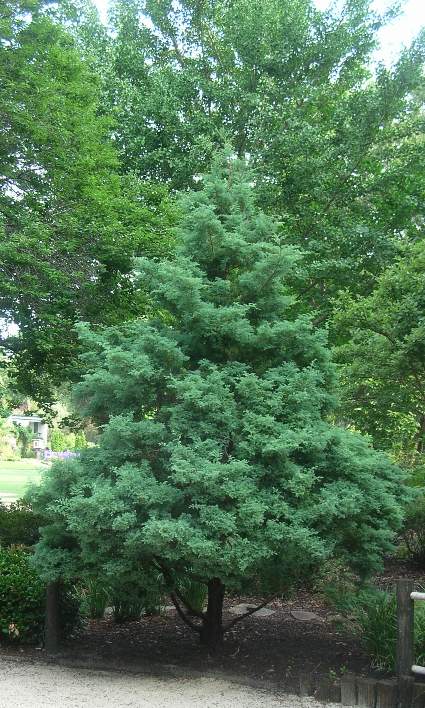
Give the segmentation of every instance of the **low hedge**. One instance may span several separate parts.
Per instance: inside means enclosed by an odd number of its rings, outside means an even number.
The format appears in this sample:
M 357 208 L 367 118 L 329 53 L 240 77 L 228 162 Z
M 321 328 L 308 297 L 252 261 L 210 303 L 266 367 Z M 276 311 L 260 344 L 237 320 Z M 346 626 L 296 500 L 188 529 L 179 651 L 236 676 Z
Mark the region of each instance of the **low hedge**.
M 42 524 L 42 520 L 40 516 L 32 511 L 31 506 L 26 502 L 22 500 L 18 500 L 9 506 L 4 505 L 0 503 L 0 546 L 8 546 L 17 545 L 32 546 L 39 540 L 39 528 Z
M 21 548 L 0 548 L 0 635 L 11 640 L 18 640 L 24 642 L 38 642 L 42 640 L 44 628 L 45 596 L 45 585 L 31 566 L 28 552 Z
M 42 643 L 44 638 L 46 586 L 32 566 L 30 552 L 22 547 L 0 548 L 0 638 L 14 642 L 31 643 Z M 78 596 L 73 587 L 64 587 L 61 598 L 61 611 L 62 638 L 68 636 L 80 625 L 80 605 Z

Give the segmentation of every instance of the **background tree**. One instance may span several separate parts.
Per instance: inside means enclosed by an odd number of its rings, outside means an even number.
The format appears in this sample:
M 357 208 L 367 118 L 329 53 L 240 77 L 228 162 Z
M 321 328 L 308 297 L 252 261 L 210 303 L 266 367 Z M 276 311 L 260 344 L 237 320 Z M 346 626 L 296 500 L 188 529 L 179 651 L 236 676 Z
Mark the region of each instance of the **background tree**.
M 418 237 L 418 220 L 423 211 L 424 180 L 422 162 L 424 127 L 423 98 L 424 35 L 403 52 L 393 68 L 373 65 L 379 29 L 396 14 L 392 10 L 382 17 L 371 10 L 369 0 L 350 0 L 325 11 L 318 10 L 313 0 L 245 0 L 225 1 L 117 0 L 111 5 L 111 38 L 106 52 L 104 36 L 99 42 L 99 31 L 84 34 L 84 39 L 97 60 L 103 80 L 103 105 L 116 119 L 114 134 L 123 169 L 181 190 L 195 187 L 197 176 L 205 171 L 217 146 L 228 140 L 240 157 L 248 156 L 256 171 L 257 186 L 263 207 L 279 217 L 284 235 L 303 250 L 305 270 L 298 288 L 308 311 L 316 310 L 319 321 L 328 319 L 335 294 L 344 287 L 354 294 L 369 294 L 376 276 L 397 257 L 399 241 Z
M 337 359 L 340 363 L 344 394 L 341 409 L 342 415 L 359 429 L 368 432 L 380 447 L 392 450 L 404 462 L 411 463 L 420 461 L 425 451 L 425 246 L 422 241 L 407 250 L 403 257 L 380 277 L 372 294 L 366 298 L 354 299 L 344 295 L 339 301 L 339 313 L 335 318 L 336 329 L 344 342 L 336 349 Z
M 98 447 L 83 452 L 79 462 L 52 467 L 32 496 L 34 509 L 48 515 L 36 556 L 41 571 L 51 577 L 75 575 L 85 568 L 124 582 L 141 574 L 162 573 L 180 615 L 210 649 L 217 649 L 227 628 L 221 619 L 225 590 L 253 589 L 273 593 L 287 590 L 329 556 L 340 557 L 363 575 L 378 567 L 402 518 L 401 506 L 405 493 L 399 470 L 361 438 L 329 424 L 327 417 L 334 406 L 334 374 L 324 332 L 313 327 L 310 317 L 294 313 L 294 298 L 286 284 L 300 255 L 281 240 L 275 222 L 255 208 L 250 180 L 241 163 L 230 159 L 202 181 L 202 189 L 186 198 L 176 260 L 154 262 L 145 258 L 139 262 L 140 275 L 149 288 L 153 316 L 101 332 L 82 329 L 87 373 L 75 391 L 80 408 L 104 425 Z M 203 583 L 209 588 L 207 612 L 194 610 L 180 589 L 182 576 Z
M 173 211 L 164 188 L 143 183 L 130 176 L 119 177 L 116 151 L 109 135 L 111 128 L 110 119 L 99 114 L 99 82 L 77 51 L 75 43 L 43 0 L 3 1 L 3 3 L 0 21 L 0 100 L 1 104 L 0 187 L 0 317 L 19 325 L 19 335 L 7 337 L 6 347 L 12 352 L 19 388 L 38 402 L 47 403 L 53 398 L 52 387 L 73 377 L 76 349 L 73 323 L 82 318 L 94 323 L 112 323 L 130 319 L 143 309 L 143 295 L 131 276 L 133 255 L 163 255 L 169 248 L 169 226 L 173 219 Z

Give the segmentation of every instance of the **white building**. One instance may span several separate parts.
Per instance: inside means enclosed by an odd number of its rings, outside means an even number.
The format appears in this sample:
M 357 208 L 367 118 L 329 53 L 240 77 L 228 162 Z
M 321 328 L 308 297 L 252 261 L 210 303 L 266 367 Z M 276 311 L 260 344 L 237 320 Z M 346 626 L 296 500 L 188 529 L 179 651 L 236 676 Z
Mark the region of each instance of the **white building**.
M 33 449 L 39 450 L 43 450 L 47 447 L 48 431 L 48 426 L 39 415 L 28 415 L 14 414 L 8 417 L 9 423 L 14 423 L 20 426 L 30 429 L 34 436 L 32 443 Z

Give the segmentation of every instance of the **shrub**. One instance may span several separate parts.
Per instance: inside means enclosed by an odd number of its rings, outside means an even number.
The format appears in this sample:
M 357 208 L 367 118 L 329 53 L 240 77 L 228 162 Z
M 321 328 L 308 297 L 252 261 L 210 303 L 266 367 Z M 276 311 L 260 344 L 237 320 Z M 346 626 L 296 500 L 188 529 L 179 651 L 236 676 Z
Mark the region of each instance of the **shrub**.
M 0 503 L 0 546 L 22 545 L 27 546 L 32 546 L 39 540 L 39 528 L 42 523 L 42 517 L 32 511 L 31 506 L 23 500 L 19 500 L 7 506 Z
M 66 434 L 60 429 L 53 429 L 50 434 L 50 445 L 52 450 L 56 452 L 63 452 L 67 447 L 67 443 Z
M 86 448 L 87 446 L 87 442 L 86 437 L 84 431 L 78 431 L 75 435 L 75 449 L 77 450 L 81 450 Z
M 423 568 L 425 567 L 425 495 L 421 494 L 408 506 L 406 514 L 403 532 L 403 538 L 407 552 L 411 560 L 418 565 Z
M 16 642 L 33 643 L 42 641 L 44 635 L 46 586 L 32 566 L 30 560 L 30 553 L 25 548 L 0 548 L 0 636 Z M 68 586 L 64 590 L 61 596 L 60 608 L 62 631 L 62 638 L 69 636 L 79 625 L 79 600 L 74 587 Z
M 118 623 L 130 621 L 138 620 L 143 612 L 148 615 L 155 614 L 159 614 L 163 601 L 164 593 L 164 589 L 161 583 L 160 576 L 156 577 L 155 576 L 143 575 L 141 581 L 131 581 L 122 582 L 119 586 L 112 589 L 112 603 L 114 620 Z
M 23 642 L 36 642 L 42 640 L 44 625 L 45 595 L 45 586 L 29 562 L 29 553 L 21 548 L 10 549 L 0 548 L 0 634 L 13 640 L 19 640 Z

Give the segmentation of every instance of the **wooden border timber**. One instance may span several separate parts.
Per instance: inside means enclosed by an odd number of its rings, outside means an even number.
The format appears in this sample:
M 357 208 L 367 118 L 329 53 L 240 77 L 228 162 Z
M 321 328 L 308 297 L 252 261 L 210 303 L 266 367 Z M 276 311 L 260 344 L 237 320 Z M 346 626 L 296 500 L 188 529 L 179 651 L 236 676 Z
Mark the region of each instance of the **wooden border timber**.
M 413 676 L 388 679 L 376 679 L 371 677 L 348 674 L 344 676 L 338 681 L 333 681 L 327 676 L 313 676 L 309 674 L 300 674 L 299 679 L 298 696 L 311 696 L 324 703 L 341 703 L 341 705 L 362 708 L 425 708 L 425 683 L 416 683 Z

